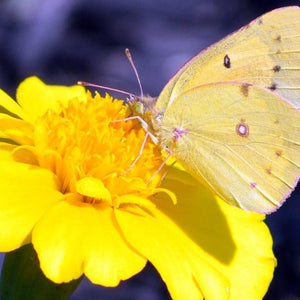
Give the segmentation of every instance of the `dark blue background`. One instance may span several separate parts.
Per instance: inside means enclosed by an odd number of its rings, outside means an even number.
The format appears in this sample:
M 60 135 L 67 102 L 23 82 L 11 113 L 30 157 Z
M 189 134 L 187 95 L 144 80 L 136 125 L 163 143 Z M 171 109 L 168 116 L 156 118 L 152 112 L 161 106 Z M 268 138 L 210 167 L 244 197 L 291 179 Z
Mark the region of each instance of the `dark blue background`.
M 140 75 L 145 92 L 154 96 L 159 94 L 165 84 L 181 65 L 205 47 L 271 9 L 288 5 L 300 5 L 300 1 L 238 0 L 240 1 L 208 0 L 100 0 L 1 0 L 0 5 L 0 86 L 14 97 L 17 84 L 26 77 L 35 74 L 48 83 L 70 85 L 83 80 L 127 90 L 139 94 L 137 83 L 132 70 L 124 54 L 124 48 L 129 47 Z M 278 261 L 273 282 L 265 299 L 295 300 L 300 298 L 300 245 L 299 241 L 300 219 L 299 188 L 280 210 L 267 218 L 274 240 L 274 251 Z M 85 279 L 70 299 L 74 300 L 88 299 L 139 300 L 158 300 L 169 299 L 168 292 L 156 271 L 149 265 L 142 273 L 112 289 L 93 285 Z

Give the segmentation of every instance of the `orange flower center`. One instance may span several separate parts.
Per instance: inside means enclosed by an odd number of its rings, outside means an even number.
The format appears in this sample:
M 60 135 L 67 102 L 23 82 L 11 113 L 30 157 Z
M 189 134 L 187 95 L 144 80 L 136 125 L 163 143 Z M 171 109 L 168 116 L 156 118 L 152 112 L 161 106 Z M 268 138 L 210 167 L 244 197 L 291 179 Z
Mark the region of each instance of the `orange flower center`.
M 119 196 L 133 194 L 143 196 L 148 196 L 150 192 L 160 181 L 162 175 L 158 171 L 162 161 L 160 149 L 148 138 L 140 158 L 133 164 L 140 152 L 145 137 L 145 133 L 138 120 L 112 122 L 112 120 L 123 120 L 131 114 L 127 106 L 124 106 L 122 101 L 112 101 L 111 97 L 102 98 L 97 94 L 93 99 L 88 92 L 87 100 L 83 102 L 76 99 L 70 100 L 67 107 L 62 107 L 60 112 L 50 110 L 36 122 L 34 136 L 34 143 L 40 167 L 49 169 L 57 175 L 61 185 L 61 192 L 66 193 L 78 193 L 82 195 L 85 202 L 97 203 L 104 200 L 114 206 Z

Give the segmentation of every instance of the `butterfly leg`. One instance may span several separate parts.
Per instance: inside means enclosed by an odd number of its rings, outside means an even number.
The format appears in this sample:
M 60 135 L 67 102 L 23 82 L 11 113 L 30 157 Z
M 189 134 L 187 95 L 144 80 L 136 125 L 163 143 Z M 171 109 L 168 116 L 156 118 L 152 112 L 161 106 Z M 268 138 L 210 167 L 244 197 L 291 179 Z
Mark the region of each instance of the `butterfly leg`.
M 152 140 L 155 144 L 158 144 L 158 140 L 156 136 L 155 138 L 155 135 L 151 133 L 149 128 L 150 128 L 149 124 L 143 119 L 139 116 L 134 116 L 119 120 L 112 120 L 111 123 L 118 122 L 125 122 L 131 120 L 135 120 L 135 119 L 139 121 L 142 125 L 143 129 L 147 132 L 149 137 L 150 136 Z
M 127 170 L 120 175 L 124 175 L 131 170 L 140 158 L 142 156 L 145 145 L 147 140 L 150 135 L 149 131 L 148 133 L 147 131 L 146 134 L 142 144 L 138 155 Z
M 151 138 L 154 143 L 158 143 L 158 141 L 156 137 L 149 131 L 149 127 L 148 123 L 139 116 L 134 116 L 119 120 L 113 120 L 110 122 L 125 122 L 127 121 L 136 119 L 140 121 L 144 130 L 145 130 L 146 134 L 145 136 L 139 152 L 139 153 L 135 159 L 127 170 L 121 174 L 122 176 L 129 172 L 134 166 L 140 158 L 142 156 L 145 145 L 148 138 L 148 137 L 152 137 Z
M 167 150 L 168 154 L 167 156 L 160 166 L 156 171 L 150 178 L 147 182 L 148 185 L 153 179 L 162 169 L 166 164 L 170 157 L 172 156 L 173 152 L 171 150 Z M 160 181 L 160 182 L 164 179 L 168 172 L 169 168 L 170 168 L 177 162 L 175 161 L 169 166 L 168 167 L 168 168 L 161 178 Z

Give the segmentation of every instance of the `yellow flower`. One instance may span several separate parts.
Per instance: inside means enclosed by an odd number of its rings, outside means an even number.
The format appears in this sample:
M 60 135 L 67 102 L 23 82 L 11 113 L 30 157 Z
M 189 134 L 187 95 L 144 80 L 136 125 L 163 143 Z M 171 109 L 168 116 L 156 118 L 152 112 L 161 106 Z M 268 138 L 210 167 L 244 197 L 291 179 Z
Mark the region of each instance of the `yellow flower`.
M 111 120 L 122 120 L 130 115 L 130 111 L 123 103 L 108 96 L 102 98 L 97 93 L 94 97 L 82 87 L 47 86 L 34 76 L 25 80 L 17 90 L 17 103 L 0 90 L 0 192 L 0 251 L 5 252 L 16 249 L 25 244 L 32 243 L 39 257 L 41 269 L 50 280 L 58 283 L 67 282 L 84 274 L 94 283 L 106 286 L 116 286 L 122 280 L 126 280 L 142 270 L 148 260 L 154 265 L 165 282 L 173 299 L 262 299 L 272 278 L 276 261 L 272 252 L 272 237 L 263 221 L 264 216 L 234 208 L 219 200 L 183 171 L 171 167 L 161 186 L 159 186 L 166 171 L 157 172 L 162 162 L 160 150 L 149 138 L 139 159 L 130 169 L 140 150 L 146 134 L 137 120 L 115 122 Z

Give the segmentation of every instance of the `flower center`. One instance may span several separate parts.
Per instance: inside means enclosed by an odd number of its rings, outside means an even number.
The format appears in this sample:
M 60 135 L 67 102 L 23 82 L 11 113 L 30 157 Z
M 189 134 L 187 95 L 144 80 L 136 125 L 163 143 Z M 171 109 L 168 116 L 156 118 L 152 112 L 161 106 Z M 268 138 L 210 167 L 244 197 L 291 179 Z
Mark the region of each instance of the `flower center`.
M 67 107 L 62 107 L 59 112 L 50 110 L 41 118 L 37 122 L 34 135 L 34 142 L 40 166 L 49 169 L 57 175 L 61 184 L 61 192 L 66 193 L 79 193 L 85 202 L 97 203 L 101 201 L 107 201 L 114 206 L 122 195 L 137 194 L 144 196 L 160 182 L 161 175 L 158 171 L 162 162 L 160 150 L 149 138 L 143 147 L 141 157 L 133 164 L 140 152 L 145 136 L 145 132 L 137 120 L 110 122 L 114 120 L 123 120 L 131 114 L 127 106 L 124 106 L 122 101 L 112 101 L 112 97 L 101 98 L 98 94 L 93 98 L 88 94 L 85 102 L 76 99 L 70 100 Z

